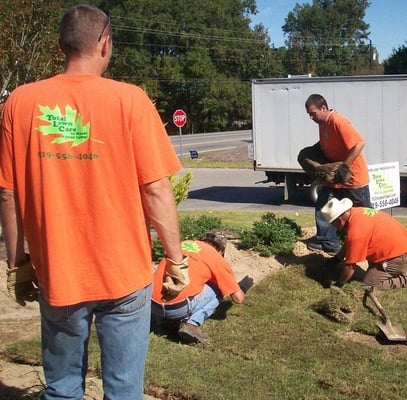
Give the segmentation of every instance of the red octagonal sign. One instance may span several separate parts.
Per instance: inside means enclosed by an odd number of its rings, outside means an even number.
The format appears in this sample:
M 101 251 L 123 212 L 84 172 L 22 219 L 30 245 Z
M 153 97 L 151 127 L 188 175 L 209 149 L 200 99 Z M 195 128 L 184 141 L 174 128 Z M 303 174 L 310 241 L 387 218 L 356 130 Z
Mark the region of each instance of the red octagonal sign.
M 182 109 L 178 109 L 174 112 L 173 117 L 173 123 L 178 127 L 182 127 L 186 124 L 187 118 L 186 114 Z

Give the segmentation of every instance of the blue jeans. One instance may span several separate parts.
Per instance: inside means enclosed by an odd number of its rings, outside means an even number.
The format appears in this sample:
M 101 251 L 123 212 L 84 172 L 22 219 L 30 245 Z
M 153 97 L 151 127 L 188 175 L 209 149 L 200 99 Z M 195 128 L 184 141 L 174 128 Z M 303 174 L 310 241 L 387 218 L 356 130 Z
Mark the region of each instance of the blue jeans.
M 340 243 L 336 228 L 329 224 L 323 216 L 321 212 L 322 207 L 330 200 L 335 197 L 340 200 L 344 198 L 348 198 L 352 200 L 354 207 L 371 207 L 369 186 L 365 186 L 360 188 L 332 188 L 322 185 L 318 192 L 318 196 L 315 207 L 315 216 L 317 231 L 316 239 L 323 247 L 327 251 L 337 253 L 340 249 Z
M 101 350 L 101 364 L 104 396 L 104 400 L 144 400 L 143 391 L 144 367 L 147 354 L 150 328 L 152 284 L 120 299 L 86 302 L 74 305 L 58 307 L 49 305 L 40 293 L 40 301 L 43 367 L 47 386 L 42 398 L 46 400 L 63 399 L 83 400 L 85 388 L 85 380 L 88 364 L 88 344 L 91 325 L 94 318 L 98 338 Z
M 173 310 L 166 310 L 164 305 L 159 307 L 157 304 L 153 304 L 152 311 L 158 323 L 162 323 L 166 320 L 180 320 L 196 325 L 201 326 L 205 320 L 213 314 L 220 303 L 223 299 L 223 297 L 216 286 L 211 284 L 205 284 L 202 291 L 191 299 L 187 299 L 189 303 L 183 307 Z

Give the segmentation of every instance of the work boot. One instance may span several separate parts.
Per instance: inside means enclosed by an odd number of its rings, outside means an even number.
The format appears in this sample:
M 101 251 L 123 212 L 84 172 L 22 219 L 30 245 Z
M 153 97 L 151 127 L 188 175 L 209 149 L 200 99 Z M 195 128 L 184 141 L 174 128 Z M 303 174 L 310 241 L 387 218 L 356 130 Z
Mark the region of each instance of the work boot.
M 197 326 L 186 322 L 181 322 L 178 330 L 178 334 L 185 342 L 190 343 L 203 343 L 209 340 L 209 335 L 201 331 L 200 327 Z

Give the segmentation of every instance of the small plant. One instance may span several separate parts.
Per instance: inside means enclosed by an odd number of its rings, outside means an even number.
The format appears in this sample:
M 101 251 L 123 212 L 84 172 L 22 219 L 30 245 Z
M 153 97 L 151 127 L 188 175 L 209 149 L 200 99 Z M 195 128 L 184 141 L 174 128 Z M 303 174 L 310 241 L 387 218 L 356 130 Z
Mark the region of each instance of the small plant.
M 190 186 L 192 181 L 193 175 L 191 171 L 188 171 L 181 179 L 176 175 L 171 175 L 169 179 L 173 192 L 175 201 L 177 208 L 181 203 L 181 202 L 187 198 Z M 165 254 L 164 249 L 159 238 L 152 239 L 152 255 L 153 261 L 157 261 L 163 258 Z
M 169 178 L 173 191 L 176 204 L 177 208 L 181 202 L 185 200 L 188 196 L 189 189 L 192 181 L 193 175 L 191 171 L 189 171 L 181 178 L 176 175 L 171 175 Z
M 253 223 L 253 227 L 242 231 L 241 238 L 240 248 L 244 249 L 248 249 L 252 248 L 259 252 L 260 256 L 268 257 L 272 255 L 285 255 L 291 253 L 297 240 L 297 236 L 300 236 L 301 232 L 301 228 L 293 221 L 285 217 L 281 218 L 277 218 L 274 213 L 267 213 L 261 216 L 261 220 Z
M 180 221 L 180 227 L 182 240 L 199 240 L 204 234 L 206 232 L 212 229 L 221 229 L 222 225 L 221 219 L 217 217 L 205 215 L 202 215 L 196 218 L 190 217 L 186 217 Z
M 222 225 L 221 219 L 213 216 L 202 215 L 196 218 L 192 217 L 186 217 L 180 221 L 180 226 L 181 240 L 199 240 L 203 235 L 206 231 L 213 229 L 220 229 Z M 163 247 L 159 239 L 154 239 L 152 245 L 153 261 L 158 261 L 165 256 Z

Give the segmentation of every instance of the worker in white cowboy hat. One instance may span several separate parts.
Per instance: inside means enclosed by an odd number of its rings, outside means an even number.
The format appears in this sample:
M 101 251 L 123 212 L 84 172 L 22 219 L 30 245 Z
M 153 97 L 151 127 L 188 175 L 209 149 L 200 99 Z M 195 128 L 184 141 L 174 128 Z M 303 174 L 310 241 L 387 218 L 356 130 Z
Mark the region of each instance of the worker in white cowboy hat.
M 407 228 L 386 213 L 375 209 L 363 207 L 353 207 L 352 201 L 347 198 L 340 200 L 333 198 L 324 205 L 321 211 L 324 218 L 338 230 L 345 230 L 345 240 L 342 249 L 334 258 L 342 263 L 340 276 L 335 286 L 341 287 L 353 277 L 355 264 L 359 262 L 368 261 L 368 269 L 363 279 L 363 287 L 368 288 L 376 287 L 383 290 L 407 287 Z

